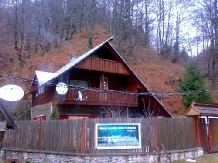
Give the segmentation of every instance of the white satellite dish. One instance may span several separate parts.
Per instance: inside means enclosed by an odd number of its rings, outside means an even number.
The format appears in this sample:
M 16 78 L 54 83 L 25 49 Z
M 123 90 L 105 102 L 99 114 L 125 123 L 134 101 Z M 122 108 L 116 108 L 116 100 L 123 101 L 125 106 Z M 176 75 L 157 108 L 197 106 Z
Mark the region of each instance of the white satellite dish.
M 57 93 L 63 95 L 67 93 L 68 89 L 67 85 L 65 83 L 61 82 L 59 82 L 56 87 L 56 91 L 59 92 Z
M 12 84 L 8 84 L 6 85 L 1 87 L 0 90 L 0 98 L 4 99 L 2 100 L 11 101 L 17 101 L 21 99 L 24 95 L 24 92 L 22 88 L 16 85 Z

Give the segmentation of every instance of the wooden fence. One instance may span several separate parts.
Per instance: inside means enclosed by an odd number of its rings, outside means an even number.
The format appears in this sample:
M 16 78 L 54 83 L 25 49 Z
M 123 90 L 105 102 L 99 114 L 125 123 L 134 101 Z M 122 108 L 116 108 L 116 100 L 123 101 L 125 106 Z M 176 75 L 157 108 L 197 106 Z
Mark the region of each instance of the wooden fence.
M 5 134 L 5 139 L 3 143 L 3 148 L 8 149 L 31 150 L 47 151 L 58 152 L 78 153 L 87 154 L 91 154 L 95 155 L 100 154 L 133 153 L 131 152 L 140 153 L 152 152 L 160 150 L 176 150 L 194 148 L 199 146 L 198 141 L 198 135 L 196 129 L 196 123 L 195 119 L 191 118 L 100 118 L 102 119 L 97 118 L 95 119 L 82 119 L 70 120 L 48 121 L 17 121 L 16 123 L 19 129 L 17 133 L 16 131 L 10 130 Z M 142 148 L 138 149 L 96 149 L 95 144 L 95 124 L 98 123 L 110 124 L 117 123 L 141 123 L 141 140 Z
M 188 149 L 199 146 L 198 142 L 199 140 L 197 130 L 196 122 L 194 118 L 157 118 L 157 127 L 158 137 L 157 142 L 158 140 L 158 146 L 161 147 L 161 151 L 163 149 L 163 145 L 166 150 L 173 150 Z
M 204 118 L 200 119 L 199 127 L 200 131 L 201 147 L 206 151 L 211 153 L 216 152 L 218 152 L 218 119 L 210 118 L 209 119 L 207 125 Z

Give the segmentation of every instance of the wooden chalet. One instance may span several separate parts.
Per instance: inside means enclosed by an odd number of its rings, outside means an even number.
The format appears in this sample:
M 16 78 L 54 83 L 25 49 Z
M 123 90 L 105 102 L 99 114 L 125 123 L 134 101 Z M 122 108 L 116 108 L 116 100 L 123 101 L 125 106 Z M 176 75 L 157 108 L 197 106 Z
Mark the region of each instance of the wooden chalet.
M 32 97 L 32 108 L 31 110 L 32 120 L 42 119 L 43 120 L 49 120 L 54 105 L 58 106 L 59 119 L 68 119 L 88 117 L 92 118 L 99 117 L 142 117 L 155 116 L 172 117 L 171 113 L 165 108 L 155 96 L 153 96 L 149 90 L 133 71 L 118 52 L 114 48 L 111 43 L 112 37 L 79 57 L 71 59 L 71 62 L 67 64 L 57 71 L 53 73 L 48 72 L 36 71 L 31 89 Z M 59 82 L 65 82 L 69 90 L 63 95 L 59 95 L 56 90 L 56 87 Z

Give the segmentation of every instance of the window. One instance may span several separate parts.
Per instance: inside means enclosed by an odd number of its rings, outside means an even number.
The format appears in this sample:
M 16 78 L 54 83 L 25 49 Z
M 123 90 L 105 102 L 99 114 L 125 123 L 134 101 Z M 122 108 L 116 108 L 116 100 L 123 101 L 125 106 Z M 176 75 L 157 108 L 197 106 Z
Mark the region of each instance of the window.
M 42 94 L 46 91 L 45 90 L 44 86 L 39 86 L 38 90 L 38 94 Z
M 70 80 L 70 85 L 79 86 L 77 87 L 82 87 L 86 88 L 89 87 L 89 82 L 88 81 L 76 80 Z

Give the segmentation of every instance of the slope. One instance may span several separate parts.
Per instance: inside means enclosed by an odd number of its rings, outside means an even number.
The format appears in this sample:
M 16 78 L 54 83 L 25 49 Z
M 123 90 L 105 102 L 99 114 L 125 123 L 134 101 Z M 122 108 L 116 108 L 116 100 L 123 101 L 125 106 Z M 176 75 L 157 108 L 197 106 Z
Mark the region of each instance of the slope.
M 181 76 L 184 71 L 184 66 L 177 64 L 173 64 L 167 59 L 162 59 L 151 50 L 137 46 L 133 48 L 134 54 L 133 56 L 129 56 L 125 54 L 126 53 L 121 54 L 127 61 L 134 71 L 137 74 L 150 90 L 151 92 L 163 94 L 165 93 L 174 92 L 178 82 Z M 38 53 L 32 53 L 29 59 L 25 59 L 24 67 L 20 68 L 17 60 L 17 56 L 13 54 L 15 59 L 13 63 L 7 62 L 3 70 L 0 70 L 5 74 L 10 75 L 19 76 L 24 78 L 33 79 L 35 71 L 36 70 L 48 71 L 53 72 L 57 70 L 61 67 L 69 62 L 71 58 L 71 55 L 80 55 L 87 51 L 88 51 L 88 42 L 86 37 L 85 32 L 81 32 L 74 35 L 72 40 L 68 41 L 63 41 L 59 44 L 57 48 L 53 48 L 48 52 L 42 54 Z M 159 96 L 158 98 L 162 101 L 163 105 L 174 115 L 182 115 L 185 111 L 183 107 L 180 102 L 182 97 L 176 96 Z M 93 46 L 96 46 L 110 37 L 107 31 L 99 26 L 96 26 L 94 33 L 93 42 Z M 27 91 L 29 91 L 31 83 L 24 80 L 14 80 L 11 78 L 6 78 L 2 76 L 0 79 L 1 86 L 7 83 L 15 83 L 19 85 Z

